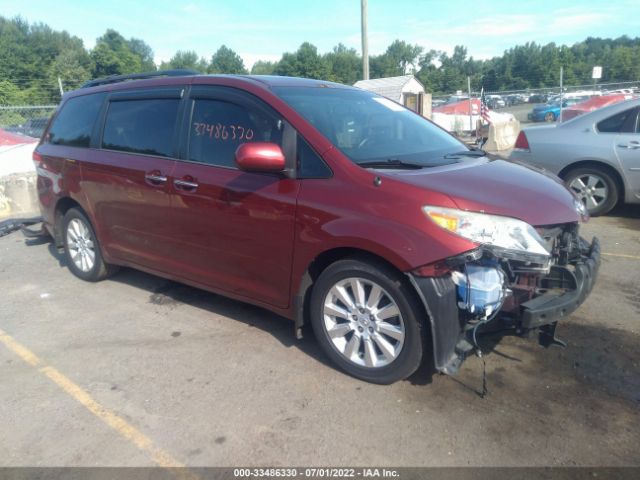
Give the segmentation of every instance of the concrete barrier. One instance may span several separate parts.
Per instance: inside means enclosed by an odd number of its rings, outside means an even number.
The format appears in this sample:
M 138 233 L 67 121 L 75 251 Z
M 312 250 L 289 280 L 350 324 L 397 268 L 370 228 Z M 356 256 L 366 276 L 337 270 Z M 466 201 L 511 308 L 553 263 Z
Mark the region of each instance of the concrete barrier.
M 0 222 L 11 219 L 36 217 L 40 215 L 40 211 L 38 202 L 36 185 L 37 181 L 35 172 L 27 172 L 29 173 L 13 174 L 0 177 Z
M 487 141 L 484 146 L 485 150 L 496 151 L 500 151 L 507 150 L 513 147 L 514 145 L 520 130 L 520 123 L 514 116 L 509 114 L 499 115 L 491 115 L 492 122 L 489 126 L 488 136 Z
M 36 217 L 40 215 L 37 193 L 37 174 L 31 156 L 38 140 L 28 137 L 10 136 L 0 137 L 0 176 L 0 222 L 15 219 Z

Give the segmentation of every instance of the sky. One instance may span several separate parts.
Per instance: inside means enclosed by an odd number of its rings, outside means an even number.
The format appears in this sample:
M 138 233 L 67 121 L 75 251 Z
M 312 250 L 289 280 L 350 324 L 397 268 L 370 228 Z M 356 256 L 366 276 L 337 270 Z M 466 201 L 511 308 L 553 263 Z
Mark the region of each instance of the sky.
M 21 16 L 31 23 L 42 22 L 57 30 L 65 30 L 83 40 L 85 47 L 91 48 L 107 28 L 113 28 L 127 38 L 141 38 L 153 48 L 157 64 L 168 59 L 178 50 L 193 50 L 208 59 L 223 44 L 236 51 L 249 69 L 256 60 L 278 60 L 284 52 L 294 52 L 304 40 L 317 46 L 320 53 L 325 53 L 339 43 L 360 50 L 360 0 L 193 0 L 189 1 L 163 0 L 145 1 L 104 0 L 78 1 L 64 0 L 0 0 L 0 15 L 7 17 Z M 369 51 L 371 55 L 381 54 L 397 38 L 430 49 L 442 50 L 451 53 L 455 45 L 466 45 L 469 55 L 479 59 L 491 58 L 514 46 L 530 41 L 571 45 L 589 36 L 616 37 L 624 34 L 634 37 L 640 35 L 640 0 L 482 0 L 470 1 L 448 0 L 368 0 Z

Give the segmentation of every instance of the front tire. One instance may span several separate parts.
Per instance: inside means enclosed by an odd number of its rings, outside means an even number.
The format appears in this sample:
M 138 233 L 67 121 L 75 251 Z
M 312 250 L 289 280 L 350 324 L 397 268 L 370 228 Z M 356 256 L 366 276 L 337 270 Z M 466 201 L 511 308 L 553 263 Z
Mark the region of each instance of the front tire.
M 117 271 L 117 267 L 104 261 L 96 234 L 90 222 L 82 210 L 78 208 L 71 208 L 66 213 L 62 222 L 62 229 L 65 251 L 65 257 L 69 268 L 74 275 L 86 281 L 97 282 L 109 276 Z
M 566 185 L 572 190 L 585 205 L 588 211 L 591 216 L 597 216 L 606 214 L 614 208 L 618 201 L 619 196 L 617 183 L 608 172 L 596 167 L 590 167 L 588 168 L 579 168 L 569 171 L 565 176 Z
M 406 378 L 417 370 L 422 360 L 423 350 L 422 320 L 424 315 L 423 310 L 410 287 L 400 273 L 381 263 L 346 258 L 331 265 L 323 271 L 313 288 L 311 300 L 311 322 L 318 342 L 329 358 L 342 370 L 355 377 L 372 383 L 387 384 Z
M 554 115 L 553 112 L 547 112 L 549 113 L 545 114 L 544 119 L 546 122 L 553 122 L 556 120 Z

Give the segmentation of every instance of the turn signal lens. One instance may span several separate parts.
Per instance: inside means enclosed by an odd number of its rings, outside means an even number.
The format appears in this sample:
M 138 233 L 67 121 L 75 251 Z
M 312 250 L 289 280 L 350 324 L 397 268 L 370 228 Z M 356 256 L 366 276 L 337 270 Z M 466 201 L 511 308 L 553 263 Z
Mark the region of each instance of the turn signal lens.
M 438 225 L 443 228 L 452 232 L 456 232 L 458 228 L 458 223 L 459 219 L 455 217 L 443 214 L 438 212 L 428 211 L 427 213 L 432 220 Z

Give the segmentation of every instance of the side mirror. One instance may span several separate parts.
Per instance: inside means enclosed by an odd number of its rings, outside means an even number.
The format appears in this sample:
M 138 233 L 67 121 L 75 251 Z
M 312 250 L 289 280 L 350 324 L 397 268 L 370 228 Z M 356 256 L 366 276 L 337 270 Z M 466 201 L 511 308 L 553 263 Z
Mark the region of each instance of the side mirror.
M 262 142 L 255 142 L 253 143 L 244 143 L 239 146 L 235 153 L 235 161 L 239 169 L 249 172 L 282 172 L 285 168 L 285 158 L 280 146 L 274 143 Z

